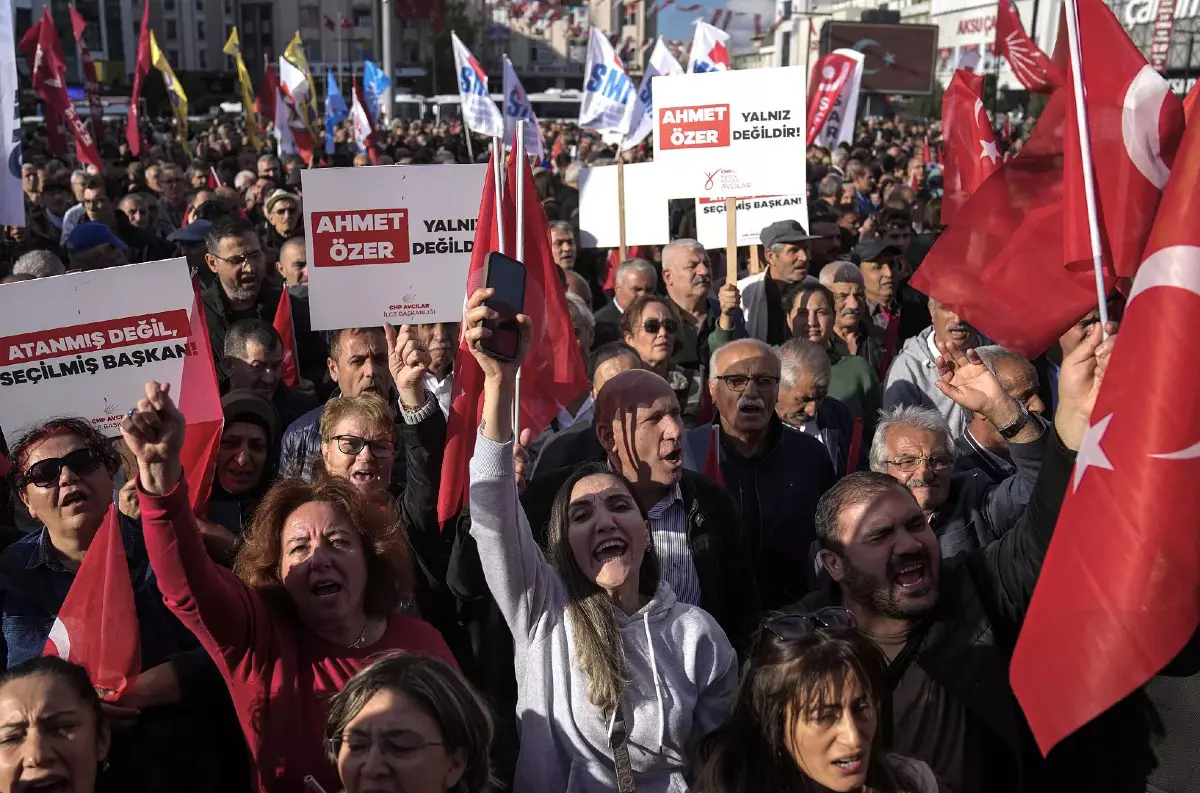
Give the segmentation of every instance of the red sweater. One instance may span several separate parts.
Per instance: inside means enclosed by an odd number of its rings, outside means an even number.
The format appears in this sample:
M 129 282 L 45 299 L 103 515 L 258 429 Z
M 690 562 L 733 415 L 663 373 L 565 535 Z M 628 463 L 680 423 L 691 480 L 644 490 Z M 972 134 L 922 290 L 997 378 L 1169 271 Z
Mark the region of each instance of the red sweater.
M 281 614 L 229 570 L 209 560 L 188 501 L 186 484 L 182 482 L 162 498 L 138 490 L 147 551 L 166 605 L 196 636 L 225 676 L 250 750 L 258 789 L 275 793 L 302 793 L 304 776 L 311 774 L 331 793 L 342 787 L 322 745 L 330 696 L 341 690 L 349 678 L 377 655 L 387 650 L 402 650 L 437 657 L 457 665 L 441 634 L 425 621 L 401 615 L 392 615 L 380 641 L 361 649 L 341 647 L 322 639 L 290 616 Z

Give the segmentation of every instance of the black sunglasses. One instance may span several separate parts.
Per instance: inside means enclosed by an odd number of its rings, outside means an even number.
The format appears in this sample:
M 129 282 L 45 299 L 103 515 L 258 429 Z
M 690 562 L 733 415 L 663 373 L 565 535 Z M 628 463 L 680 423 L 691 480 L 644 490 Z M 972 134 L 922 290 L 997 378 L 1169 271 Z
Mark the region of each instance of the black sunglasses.
M 779 639 L 784 641 L 802 638 L 820 629 L 857 628 L 857 621 L 850 610 L 840 607 L 825 607 L 809 613 L 779 613 L 768 617 L 762 627 Z
M 670 334 L 675 334 L 679 328 L 678 322 L 671 318 L 661 320 L 657 319 L 646 319 L 642 324 L 642 328 L 647 334 L 656 335 L 663 327 Z
M 85 476 L 94 472 L 100 467 L 102 460 L 91 449 L 83 448 L 69 453 L 63 457 L 43 459 L 31 466 L 25 473 L 23 477 L 24 484 L 33 484 L 38 487 L 47 488 L 57 483 L 64 468 L 68 468 L 78 476 Z

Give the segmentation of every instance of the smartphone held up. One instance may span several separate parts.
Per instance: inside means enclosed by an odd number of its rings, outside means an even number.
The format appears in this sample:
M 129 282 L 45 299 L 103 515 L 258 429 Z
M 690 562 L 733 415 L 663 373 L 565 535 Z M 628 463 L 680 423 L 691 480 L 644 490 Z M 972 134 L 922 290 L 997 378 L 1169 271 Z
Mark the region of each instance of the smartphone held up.
M 490 331 L 490 335 L 479 342 L 480 349 L 497 360 L 509 361 L 516 360 L 520 347 L 520 330 L 516 317 L 525 311 L 526 269 L 523 263 L 498 252 L 491 252 L 485 265 L 484 278 L 484 287 L 494 290 L 492 296 L 485 301 L 485 305 L 498 314 L 498 318 L 485 320 L 483 326 Z

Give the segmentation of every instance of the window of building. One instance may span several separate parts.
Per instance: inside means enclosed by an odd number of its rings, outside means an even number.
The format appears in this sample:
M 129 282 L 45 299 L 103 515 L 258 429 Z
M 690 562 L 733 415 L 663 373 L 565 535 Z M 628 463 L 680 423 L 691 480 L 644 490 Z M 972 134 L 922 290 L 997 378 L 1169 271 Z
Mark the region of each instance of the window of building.
M 417 44 L 413 44 L 408 47 L 407 63 L 412 64 L 417 64 L 421 61 L 420 50 L 420 46 Z
M 531 63 L 539 62 L 541 53 L 539 45 L 535 43 L 531 43 L 530 48 L 530 57 L 529 59 Z
M 781 38 L 780 50 L 781 64 L 785 66 L 791 65 L 791 56 L 790 52 L 791 44 L 791 32 L 784 31 Z
M 174 66 L 180 64 L 179 55 L 178 50 L 173 49 L 169 49 L 165 51 L 167 56 L 168 61 Z
M 173 41 L 177 39 L 177 25 L 175 20 L 165 20 L 165 35 L 167 40 Z
M 370 27 L 372 23 L 372 12 L 370 8 L 356 8 L 353 9 L 353 22 L 356 27 Z
M 320 48 L 320 41 L 316 39 L 305 39 L 303 42 L 304 51 L 307 58 L 310 62 L 322 60 Z
M 622 24 L 625 26 L 635 26 L 637 23 L 637 5 L 626 4 L 623 9 L 622 18 Z
M 198 41 L 203 42 L 205 38 L 205 26 L 203 21 L 197 20 L 196 25 L 196 33 Z
M 175 0 L 163 0 L 163 7 L 165 11 L 173 11 L 176 9 L 176 5 Z
M 202 49 L 198 54 L 198 65 L 200 70 L 208 70 L 206 54 Z
M 320 15 L 318 6 L 301 6 L 299 10 L 299 24 L 301 28 L 316 28 L 320 27 Z

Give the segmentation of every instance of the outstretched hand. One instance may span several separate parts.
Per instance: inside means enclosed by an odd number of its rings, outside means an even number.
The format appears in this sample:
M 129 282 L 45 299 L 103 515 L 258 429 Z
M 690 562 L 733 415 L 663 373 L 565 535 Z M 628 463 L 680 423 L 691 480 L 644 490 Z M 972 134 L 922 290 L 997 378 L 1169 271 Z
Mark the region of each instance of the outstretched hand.
M 997 426 L 1006 426 L 1019 411 L 1014 400 L 1006 394 L 997 377 L 987 368 L 973 347 L 962 351 L 955 342 L 937 344 L 941 353 L 935 361 L 941 379 L 933 383 L 941 392 L 963 408 L 982 415 Z
M 162 495 L 171 490 L 182 476 L 181 454 L 186 428 L 186 419 L 175 405 L 170 395 L 170 385 L 151 381 L 145 385 L 145 395 L 121 424 L 121 432 L 127 446 L 137 459 L 141 488 L 154 495 Z
M 431 357 L 425 344 L 418 338 L 415 325 L 402 325 L 398 332 L 391 324 L 385 324 L 384 328 L 388 351 L 389 369 L 402 403 L 409 406 L 418 407 L 424 403 L 424 377 L 431 363 Z

